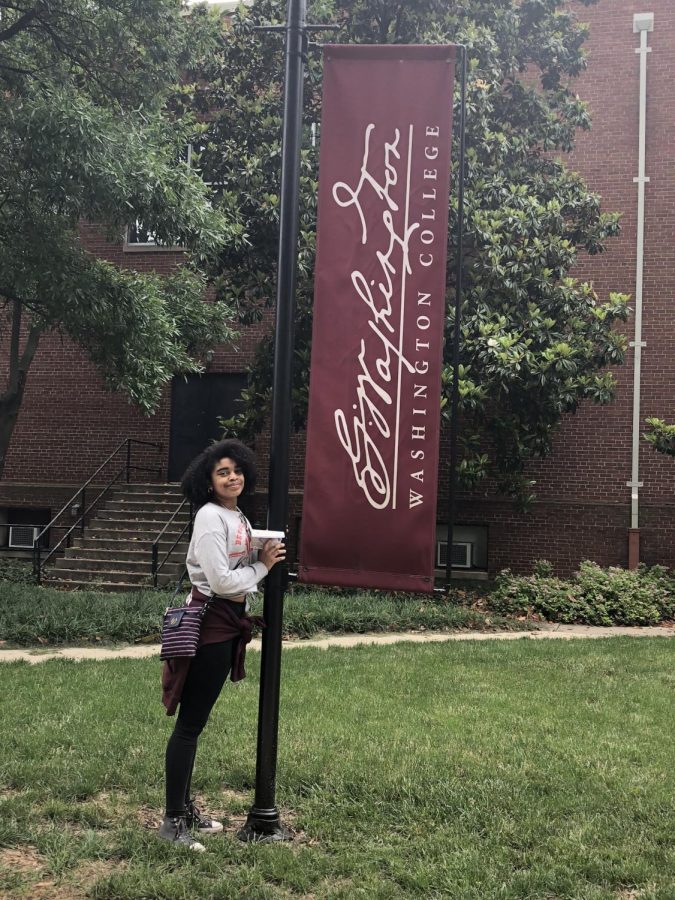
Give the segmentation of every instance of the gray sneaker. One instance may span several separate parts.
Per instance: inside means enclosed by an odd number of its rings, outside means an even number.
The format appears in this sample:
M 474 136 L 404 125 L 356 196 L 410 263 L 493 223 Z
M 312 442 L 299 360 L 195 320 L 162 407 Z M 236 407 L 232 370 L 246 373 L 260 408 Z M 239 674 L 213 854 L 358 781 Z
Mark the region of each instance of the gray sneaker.
M 206 848 L 191 835 L 187 828 L 186 820 L 184 816 L 176 817 L 167 817 L 165 816 L 158 832 L 159 837 L 164 840 L 177 844 L 197 852 L 204 852 Z
M 213 834 L 223 832 L 223 824 L 216 820 L 212 819 L 209 815 L 202 813 L 195 804 L 194 799 L 190 799 L 186 805 L 186 823 L 188 828 L 195 829 L 202 834 Z

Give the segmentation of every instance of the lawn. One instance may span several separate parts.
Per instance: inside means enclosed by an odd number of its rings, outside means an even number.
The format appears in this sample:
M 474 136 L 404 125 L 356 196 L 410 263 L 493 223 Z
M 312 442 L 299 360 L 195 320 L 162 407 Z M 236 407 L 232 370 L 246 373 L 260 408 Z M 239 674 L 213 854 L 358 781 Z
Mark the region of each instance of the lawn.
M 237 686 L 229 684 L 203 737 L 194 781 L 208 808 L 231 816 L 227 834 L 209 838 L 207 854 L 180 853 L 156 840 L 152 828 L 162 812 L 162 753 L 171 724 L 159 704 L 157 660 L 3 665 L 0 708 L 0 893 L 1 897 L 190 898 L 404 898 L 670 898 L 675 897 L 675 761 L 672 640 L 613 638 L 570 642 L 498 641 L 294 651 L 284 657 L 277 801 L 299 836 L 292 845 L 242 846 L 233 835 L 252 801 L 259 655 L 248 656 L 249 677 Z

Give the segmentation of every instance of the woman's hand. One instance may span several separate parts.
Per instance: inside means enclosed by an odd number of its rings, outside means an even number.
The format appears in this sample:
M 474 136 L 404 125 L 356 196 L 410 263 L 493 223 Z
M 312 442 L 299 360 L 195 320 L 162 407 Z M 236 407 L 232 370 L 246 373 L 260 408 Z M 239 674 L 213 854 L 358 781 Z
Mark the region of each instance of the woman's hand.
M 272 539 L 265 541 L 262 549 L 259 553 L 258 559 L 270 570 L 276 563 L 284 561 L 286 554 L 286 548 L 283 542 Z

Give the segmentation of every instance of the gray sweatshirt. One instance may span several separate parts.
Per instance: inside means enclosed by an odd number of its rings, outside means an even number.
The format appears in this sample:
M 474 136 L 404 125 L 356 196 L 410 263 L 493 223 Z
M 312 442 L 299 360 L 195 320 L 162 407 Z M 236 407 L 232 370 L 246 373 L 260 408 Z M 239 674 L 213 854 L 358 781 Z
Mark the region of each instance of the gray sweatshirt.
M 251 550 L 250 523 L 239 509 L 231 510 L 210 501 L 200 508 L 195 517 L 193 531 L 186 559 L 186 563 L 191 584 L 203 594 L 234 598 L 256 591 L 258 582 L 267 575 L 268 569 L 262 562 L 256 561 L 257 551 Z

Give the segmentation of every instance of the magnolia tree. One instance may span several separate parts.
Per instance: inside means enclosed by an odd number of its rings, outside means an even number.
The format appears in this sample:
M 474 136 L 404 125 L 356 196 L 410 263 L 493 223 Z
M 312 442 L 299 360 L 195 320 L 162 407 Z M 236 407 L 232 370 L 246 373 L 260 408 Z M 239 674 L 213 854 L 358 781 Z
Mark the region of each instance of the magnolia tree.
M 648 426 L 648 430 L 643 436 L 657 451 L 670 456 L 675 456 L 675 424 L 669 424 L 658 418 L 650 418 L 645 421 Z
M 560 419 L 585 400 L 606 404 L 613 397 L 614 379 L 607 367 L 623 361 L 626 340 L 613 326 L 627 315 L 626 297 L 617 294 L 601 297 L 569 274 L 582 253 L 597 254 L 618 230 L 618 214 L 601 212 L 600 200 L 565 163 L 561 155 L 572 149 L 577 129 L 590 129 L 589 111 L 574 91 L 574 78 L 587 66 L 583 45 L 587 30 L 565 0 L 324 0 L 310 9 L 310 21 L 338 23 L 340 30 L 326 38 L 336 42 L 462 43 L 468 52 L 465 261 L 460 364 L 461 478 L 468 487 L 491 475 L 502 489 L 526 500 L 530 486 L 523 475 L 527 461 L 547 454 Z M 182 94 L 179 103 L 210 115 L 210 127 L 199 158 L 206 179 L 214 183 L 226 210 L 236 201 L 250 243 L 229 244 L 219 258 L 218 294 L 235 303 L 241 322 L 255 320 L 273 299 L 279 217 L 280 140 L 283 50 L 279 36 L 254 30 L 254 26 L 284 21 L 284 4 L 275 0 L 258 0 L 251 10 L 240 9 L 199 60 L 200 89 Z M 306 76 L 301 181 L 298 302 L 293 400 L 294 424 L 304 424 L 309 377 L 321 87 L 321 54 L 310 47 Z M 251 435 L 263 427 L 271 388 L 271 343 L 262 343 L 245 394 L 246 412 L 228 425 Z M 453 198 L 449 210 L 448 297 L 442 415 L 449 415 L 457 207 Z
M 147 413 L 154 409 L 164 384 L 174 373 L 198 370 L 200 353 L 211 344 L 230 339 L 232 323 L 222 304 L 204 303 L 204 265 L 223 245 L 241 248 L 245 238 L 236 209 L 227 214 L 213 208 L 204 181 L 178 159 L 197 128 L 192 117 L 167 114 L 165 100 L 192 52 L 199 53 L 207 16 L 184 17 L 176 0 L 59 0 L 0 0 L 0 327 L 10 355 L 5 384 L 0 383 L 0 476 L 23 396 L 28 371 L 42 334 L 55 329 L 67 334 L 87 352 L 111 388 L 122 390 Z M 84 219 L 98 222 L 118 241 L 129 223 L 139 218 L 160 242 L 180 245 L 186 249 L 186 265 L 167 278 L 120 269 L 84 251 L 78 238 L 78 223 Z

